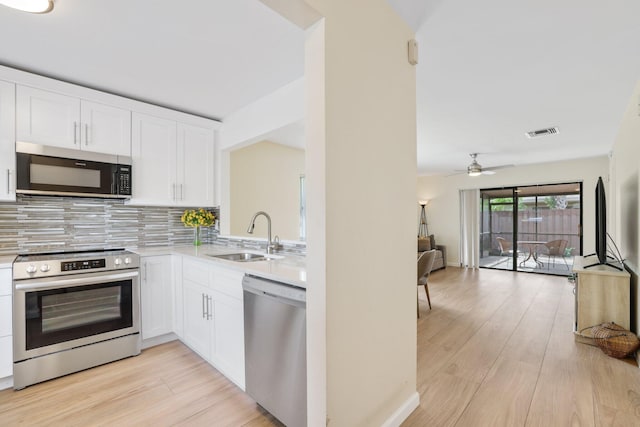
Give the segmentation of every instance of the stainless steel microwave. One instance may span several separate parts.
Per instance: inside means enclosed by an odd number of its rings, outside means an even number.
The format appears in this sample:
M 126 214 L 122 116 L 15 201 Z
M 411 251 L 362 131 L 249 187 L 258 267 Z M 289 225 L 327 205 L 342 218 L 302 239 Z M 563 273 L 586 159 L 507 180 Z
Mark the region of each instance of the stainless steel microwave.
M 112 155 L 55 147 L 23 142 L 16 142 L 16 193 L 27 194 L 77 196 L 88 197 L 119 198 L 130 198 L 132 194 L 132 170 L 130 157 Z

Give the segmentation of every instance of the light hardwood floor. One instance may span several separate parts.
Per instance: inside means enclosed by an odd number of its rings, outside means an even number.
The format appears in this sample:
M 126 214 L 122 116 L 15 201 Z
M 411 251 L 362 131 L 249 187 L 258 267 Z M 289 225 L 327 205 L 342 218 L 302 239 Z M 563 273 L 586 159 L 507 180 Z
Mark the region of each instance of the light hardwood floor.
M 423 289 L 420 295 L 421 317 L 418 322 L 418 350 L 417 385 L 420 396 L 420 405 L 402 426 L 407 427 L 422 426 L 640 426 L 640 370 L 632 359 L 622 361 L 608 357 L 596 347 L 575 343 L 572 331 L 574 304 L 572 288 L 566 278 L 491 270 L 471 270 L 448 268 L 430 276 L 430 293 L 433 310 L 429 311 Z
M 565 278 L 501 271 L 448 268 L 434 273 L 429 280 L 433 310 L 428 311 L 424 289 L 419 290 L 421 317 L 418 321 L 418 388 L 421 404 L 402 426 L 640 426 L 640 370 L 632 360 L 621 361 L 607 357 L 597 348 L 575 343 L 572 335 L 573 303 L 572 288 Z M 143 351 L 142 355 L 30 387 L 18 392 L 6 390 L 0 392 L 0 426 L 26 425 L 87 426 L 171 425 L 267 427 L 280 425 L 239 389 L 181 343 L 173 342 Z
M 263 411 L 254 401 L 202 359 L 177 340 L 144 351 L 141 355 L 115 362 L 78 373 L 28 387 L 20 391 L 6 390 L 0 392 L 0 426 L 171 426 L 175 425 L 196 426 L 262 427 L 271 426 L 282 426 L 271 415 Z

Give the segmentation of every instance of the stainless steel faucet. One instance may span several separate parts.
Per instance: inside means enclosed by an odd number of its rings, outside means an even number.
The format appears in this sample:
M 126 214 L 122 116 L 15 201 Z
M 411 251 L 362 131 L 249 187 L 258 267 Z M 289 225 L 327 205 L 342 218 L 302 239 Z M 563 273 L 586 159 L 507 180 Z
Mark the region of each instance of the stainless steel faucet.
M 263 215 L 267 219 L 268 225 L 268 234 L 267 251 L 266 249 L 267 254 L 272 254 L 275 248 L 272 242 L 271 235 L 271 218 L 266 212 L 262 211 L 258 211 L 253 215 L 246 233 L 253 234 L 254 229 L 255 225 L 255 221 L 258 216 Z

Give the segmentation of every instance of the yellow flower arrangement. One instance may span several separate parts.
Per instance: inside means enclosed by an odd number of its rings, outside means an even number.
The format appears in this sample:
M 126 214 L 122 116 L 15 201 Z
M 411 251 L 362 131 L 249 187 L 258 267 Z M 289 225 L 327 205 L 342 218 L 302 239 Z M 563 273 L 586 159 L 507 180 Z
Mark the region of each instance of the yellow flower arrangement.
M 213 213 L 202 208 L 198 208 L 200 209 L 185 210 L 181 217 L 181 221 L 186 226 L 192 227 L 209 226 L 213 225 L 215 221 L 215 216 Z

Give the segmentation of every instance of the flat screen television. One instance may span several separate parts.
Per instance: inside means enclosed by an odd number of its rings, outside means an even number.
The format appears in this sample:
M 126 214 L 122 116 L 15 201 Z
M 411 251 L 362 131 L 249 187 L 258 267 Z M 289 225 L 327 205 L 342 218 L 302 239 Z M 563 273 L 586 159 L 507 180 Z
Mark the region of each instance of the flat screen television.
M 598 262 L 585 266 L 587 268 L 599 265 L 608 265 L 617 269 L 622 270 L 620 266 L 609 263 L 607 253 L 607 233 L 606 226 L 607 222 L 606 217 L 606 199 L 604 181 L 599 176 L 595 190 L 595 255 L 597 256 Z M 590 254 L 585 257 L 593 256 L 594 254 Z

